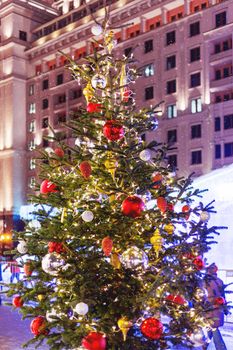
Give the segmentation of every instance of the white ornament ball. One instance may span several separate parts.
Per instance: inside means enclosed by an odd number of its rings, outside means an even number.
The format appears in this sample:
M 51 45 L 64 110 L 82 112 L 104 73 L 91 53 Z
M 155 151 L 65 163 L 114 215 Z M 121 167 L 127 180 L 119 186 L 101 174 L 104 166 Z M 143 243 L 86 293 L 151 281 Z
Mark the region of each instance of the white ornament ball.
M 144 161 L 149 161 L 151 158 L 151 151 L 148 149 L 144 149 L 146 150 L 141 151 L 139 157 L 140 155 L 140 159 Z
M 53 153 L 54 155 L 54 150 L 50 147 L 46 147 L 48 148 L 45 148 L 45 150 L 48 154 L 50 157 Z
M 81 216 L 84 221 L 87 222 L 91 222 L 93 220 L 94 216 L 92 212 L 87 210 L 83 212 Z
M 200 220 L 204 222 L 207 222 L 210 218 L 210 214 L 206 211 L 202 211 L 200 214 Z
M 101 88 L 99 89 L 104 89 L 106 87 L 107 83 L 105 76 L 101 74 L 98 73 L 94 75 L 91 80 L 91 84 L 94 89 Z
M 102 34 L 103 33 L 103 29 L 101 25 L 97 24 L 96 24 L 92 26 L 91 31 L 93 35 L 97 36 Z
M 58 311 L 54 308 L 52 308 L 49 312 L 49 309 L 46 313 L 46 318 L 48 322 L 52 322 L 56 321 L 55 317 L 60 318 L 65 315 L 63 313 Z
M 65 264 L 65 262 L 61 255 L 55 252 L 51 253 L 49 253 L 44 256 L 42 260 L 42 269 L 47 273 L 53 276 L 57 276 L 62 268 Z
M 200 329 L 196 330 L 191 334 L 189 338 L 191 340 L 193 348 L 197 347 L 200 347 L 206 344 L 209 340 L 209 339 L 205 334 L 203 330 L 204 329 Z
M 17 246 L 17 249 L 20 254 L 24 254 L 27 253 L 28 249 L 27 247 L 27 243 L 26 242 L 22 240 L 22 242 L 21 240 Z
M 81 302 L 77 304 L 74 309 L 75 312 L 80 315 L 83 316 L 87 314 L 89 309 L 87 304 L 86 304 L 82 302 Z

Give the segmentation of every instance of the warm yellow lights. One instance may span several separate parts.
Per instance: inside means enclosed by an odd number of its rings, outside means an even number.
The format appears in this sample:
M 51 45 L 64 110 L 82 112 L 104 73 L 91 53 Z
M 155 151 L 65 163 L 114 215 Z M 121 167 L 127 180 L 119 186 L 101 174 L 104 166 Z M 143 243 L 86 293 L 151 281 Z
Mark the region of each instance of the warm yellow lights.
M 9 233 L 3 233 L 1 234 L 0 235 L 0 242 L 3 243 L 7 243 L 11 242 L 12 238 L 11 234 Z

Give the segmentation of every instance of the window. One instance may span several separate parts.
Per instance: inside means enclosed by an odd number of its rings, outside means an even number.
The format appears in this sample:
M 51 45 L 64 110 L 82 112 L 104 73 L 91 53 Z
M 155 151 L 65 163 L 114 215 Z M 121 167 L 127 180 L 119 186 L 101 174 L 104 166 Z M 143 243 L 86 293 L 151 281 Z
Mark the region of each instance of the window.
M 215 96 L 215 103 L 220 103 L 222 100 L 220 95 L 216 95 L 218 96 Z
M 177 167 L 177 155 L 175 154 L 171 154 L 173 155 L 168 155 L 168 164 L 173 167 Z
M 79 98 L 82 96 L 82 90 L 80 89 L 76 89 L 78 90 L 72 90 L 70 93 L 70 98 L 71 100 Z
M 30 151 L 34 150 L 36 146 L 35 145 L 35 140 L 33 139 L 29 141 L 28 146 L 28 150 Z
M 192 74 L 190 76 L 190 86 L 191 88 L 199 86 L 201 83 L 201 77 L 200 72 Z
M 230 67 L 225 67 L 223 70 L 223 78 L 229 77 L 230 75 Z
M 167 108 L 167 116 L 169 119 L 177 117 L 177 109 L 176 104 L 172 104 L 174 105 L 169 105 Z
M 221 52 L 221 45 L 219 44 L 215 44 L 215 48 L 214 53 L 216 54 Z
M 129 47 L 124 50 L 124 55 L 128 57 L 132 52 L 132 47 Z
M 171 31 L 171 32 L 166 33 L 166 44 L 167 46 L 175 43 L 176 41 L 176 33 L 175 31 Z
M 45 90 L 49 88 L 49 81 L 50 80 L 47 79 L 43 80 L 42 85 L 42 90 Z
M 207 3 L 202 3 L 201 5 L 201 9 L 203 9 L 207 8 Z
M 48 118 L 46 117 L 47 118 L 43 118 L 42 121 L 42 128 L 47 128 L 49 124 Z
M 223 97 L 224 102 L 225 101 L 229 101 L 230 99 L 230 94 L 224 94 Z
M 61 95 L 58 95 L 58 98 L 57 103 L 60 104 L 65 102 L 66 100 L 66 94 L 65 93 Z
M 216 28 L 226 25 L 226 11 L 216 14 L 215 19 Z
M 221 121 L 220 117 L 216 117 L 215 120 L 215 130 L 216 132 L 221 130 Z
M 220 80 L 221 78 L 221 70 L 216 70 L 215 73 L 215 80 Z
M 34 90 L 34 84 L 30 84 L 32 85 L 29 85 L 29 96 L 35 95 L 34 94 L 35 90 L 34 92 L 35 88 Z
M 191 102 L 191 113 L 198 113 L 202 111 L 202 103 L 201 98 L 195 98 L 197 99 L 192 99 Z
M 177 130 L 175 129 L 171 129 L 173 130 L 168 130 L 167 135 L 167 142 L 169 143 L 173 143 L 177 142 Z
M 56 81 L 56 85 L 60 85 L 63 84 L 63 74 L 58 74 L 60 75 L 57 75 Z
M 42 147 L 45 147 L 43 148 L 49 147 L 49 140 L 43 137 L 42 142 Z
M 223 51 L 226 51 L 230 49 L 229 41 L 227 40 L 228 41 L 224 41 L 223 44 Z
M 62 113 L 63 114 L 59 114 L 57 117 L 57 120 L 58 124 L 63 123 L 67 122 L 66 121 L 66 114 Z
M 225 143 L 224 146 L 224 157 L 229 157 L 233 156 L 233 142 L 229 143 Z
M 35 159 L 31 158 L 29 162 L 29 169 L 32 170 L 36 168 L 36 164 Z
M 192 62 L 200 60 L 200 47 L 197 47 L 190 50 L 190 62 Z
M 42 109 L 47 109 L 49 105 L 49 103 L 48 99 L 43 99 L 42 102 Z
M 201 138 L 201 124 L 196 124 L 198 125 L 192 125 L 191 128 L 191 139 L 200 138 Z
M 193 165 L 197 164 L 201 164 L 202 162 L 202 151 L 200 150 L 196 151 L 192 151 L 191 154 L 191 164 Z
M 153 86 L 151 86 L 146 88 L 145 89 L 145 100 L 153 99 L 154 97 L 154 90 Z
M 27 33 L 25 31 L 21 31 L 20 29 L 19 34 L 19 39 L 23 41 L 27 41 Z
M 35 130 L 35 120 L 34 120 L 30 122 L 29 125 L 29 132 L 34 132 Z
M 36 113 L 36 107 L 35 102 L 31 103 L 29 105 L 29 114 L 33 114 Z
M 144 67 L 144 76 L 146 77 L 153 76 L 154 74 L 154 65 L 152 64 L 150 64 Z
M 176 92 L 176 80 L 170 80 L 172 81 L 167 81 L 166 88 L 166 90 L 167 94 L 171 94 Z
M 200 22 L 198 21 L 199 22 L 195 22 L 191 24 L 190 25 L 190 37 L 197 35 L 201 34 L 200 33 Z
M 172 56 L 167 57 L 166 62 L 166 69 L 168 70 L 172 69 L 176 67 L 176 55 L 172 55 Z
M 224 118 L 224 128 L 225 130 L 230 129 L 232 129 L 233 127 L 233 114 L 229 115 L 225 115 Z
M 176 15 L 172 15 L 174 16 L 171 16 L 171 22 L 177 21 L 176 20 Z
M 147 53 L 153 51 L 153 40 L 151 39 L 152 40 L 148 40 L 144 42 L 144 53 Z
M 215 147 L 215 159 L 221 159 L 221 145 L 220 144 L 216 144 Z

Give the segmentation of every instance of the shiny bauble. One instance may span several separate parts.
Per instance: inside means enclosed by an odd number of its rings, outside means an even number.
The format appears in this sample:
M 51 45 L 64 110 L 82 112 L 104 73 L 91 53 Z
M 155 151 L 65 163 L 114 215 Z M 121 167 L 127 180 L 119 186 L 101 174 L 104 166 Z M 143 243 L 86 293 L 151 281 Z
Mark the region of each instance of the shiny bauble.
M 42 260 L 42 268 L 44 271 L 45 272 L 53 276 L 57 276 L 65 264 L 65 262 L 61 255 L 55 252 L 51 253 L 49 253 L 44 256 Z
M 32 333 L 36 336 L 38 336 L 42 334 L 47 335 L 48 333 L 48 329 L 47 331 L 46 326 L 47 326 L 45 318 L 43 316 L 39 316 L 37 317 L 31 321 L 30 328 Z
M 130 328 L 132 327 L 133 323 L 126 318 L 128 317 L 123 317 L 119 319 L 117 323 L 119 328 L 122 332 L 123 336 L 123 340 L 126 341 L 127 334 Z
M 87 210 L 83 212 L 81 216 L 83 220 L 83 221 L 87 222 L 91 222 L 94 218 L 94 216 L 92 212 L 88 210 Z
M 161 337 L 163 333 L 163 324 L 157 319 L 153 317 L 149 317 L 143 321 L 140 327 L 141 333 L 146 337 L 152 340 L 159 340 Z
M 189 337 L 190 341 L 192 342 L 192 346 L 195 347 L 200 347 L 206 344 L 209 340 L 209 339 L 204 333 L 202 329 L 197 329 L 199 330 L 195 330 Z
M 55 155 L 60 158 L 63 158 L 65 154 L 62 148 L 56 148 L 54 151 Z
M 104 89 L 106 87 L 107 83 L 105 76 L 101 74 L 98 73 L 94 75 L 91 80 L 91 84 L 94 89 Z
M 224 305 L 226 303 L 225 298 L 224 298 L 220 296 L 218 297 L 216 297 L 214 301 L 214 304 L 217 305 Z
M 167 207 L 167 202 L 165 198 L 161 196 L 162 197 L 158 197 L 157 200 L 157 206 L 160 210 L 162 214 L 163 213 L 166 211 Z
M 63 244 L 64 243 L 54 242 L 49 242 L 48 245 L 48 252 L 51 253 L 55 252 L 59 254 L 65 252 L 65 250 Z
M 121 262 L 120 257 L 118 253 L 112 253 L 110 259 L 110 264 L 116 269 L 120 269 L 121 267 Z
M 129 248 L 121 255 L 121 262 L 124 267 L 130 269 L 137 269 L 135 270 L 143 269 L 143 270 L 147 268 L 148 266 L 148 257 L 146 253 L 142 250 L 135 246 L 133 246 Z
M 210 214 L 206 211 L 202 211 L 200 214 L 200 220 L 204 222 L 207 222 L 210 218 Z
M 106 138 L 111 141 L 117 141 L 124 137 L 124 129 L 123 127 L 118 121 L 114 120 L 110 120 L 106 122 L 103 127 L 103 133 Z
M 28 224 L 28 226 L 32 229 L 37 229 L 41 228 L 41 223 L 37 220 L 31 220 Z
M 43 194 L 53 193 L 58 192 L 57 190 L 57 186 L 49 180 L 47 179 L 43 180 L 40 186 L 40 193 Z
M 111 238 L 108 236 L 106 237 L 102 240 L 102 249 L 105 255 L 106 256 L 110 256 L 110 255 L 112 251 L 113 246 L 113 242 Z
M 98 332 L 91 332 L 86 336 L 84 337 L 82 341 L 82 345 L 85 349 L 90 350 L 105 350 L 106 348 L 106 339 L 104 335 Z
M 141 151 L 139 155 L 140 159 L 144 161 L 149 161 L 151 159 L 152 155 L 150 150 L 148 149 L 144 149 L 146 150 Z
M 122 203 L 121 210 L 124 215 L 129 217 L 134 218 L 140 217 L 145 208 L 145 204 L 141 198 L 137 196 L 128 196 Z
M 45 150 L 46 154 L 47 152 L 49 156 L 52 156 L 54 152 L 54 150 L 50 147 L 46 147 Z
M 160 187 L 162 183 L 163 178 L 161 174 L 160 173 L 157 173 L 153 174 L 152 178 L 153 184 L 154 182 L 153 188 L 157 188 L 156 189 L 160 188 Z
M 186 304 L 186 300 L 180 295 L 176 295 L 170 294 L 166 296 L 166 300 L 170 301 L 178 305 L 182 305 Z
M 17 251 L 21 254 L 26 254 L 28 250 L 27 244 L 26 242 L 22 240 L 21 242 L 20 240 L 17 246 Z
M 82 175 L 86 180 L 89 179 L 90 175 L 91 175 L 92 171 L 91 165 L 89 161 L 82 161 L 79 166 L 80 171 Z
M 61 312 L 54 308 L 51 308 L 51 310 L 48 310 L 46 313 L 46 320 L 51 323 L 52 322 L 58 321 L 57 320 L 57 318 L 62 318 L 60 317 L 64 316 L 64 313 Z
M 24 270 L 24 274 L 28 277 L 30 277 L 32 275 L 33 269 L 32 263 L 29 261 L 28 261 L 24 264 L 23 268 Z
M 193 264 L 195 265 L 196 269 L 200 271 L 201 270 L 205 267 L 204 261 L 203 261 L 201 257 L 195 257 L 197 258 L 193 259 Z
M 91 31 L 93 35 L 98 36 L 102 34 L 103 32 L 103 27 L 100 25 L 96 23 L 97 24 L 95 24 L 91 27 Z
M 17 308 L 19 308 L 23 306 L 24 302 L 21 296 L 15 296 L 12 301 L 13 306 Z
M 37 297 L 38 301 L 40 301 L 40 302 L 46 297 L 42 294 L 39 294 Z
M 88 305 L 82 302 L 79 303 L 75 306 L 74 310 L 78 315 L 83 316 L 87 314 L 89 309 Z
M 87 106 L 86 108 L 87 112 L 92 113 L 97 113 L 101 111 L 101 106 L 103 106 L 99 103 L 89 102 L 88 104 L 87 102 Z
M 165 224 L 163 228 L 163 230 L 169 234 L 169 235 L 173 234 L 173 233 L 175 229 L 174 225 L 170 223 L 169 224 Z
M 200 288 L 199 287 L 195 289 L 194 293 L 194 297 L 195 299 L 200 301 L 206 297 L 207 297 L 208 294 L 206 289 Z
M 188 220 L 190 215 L 190 206 L 188 205 L 184 205 L 182 208 L 182 212 L 184 213 L 188 213 L 185 215 L 185 219 Z

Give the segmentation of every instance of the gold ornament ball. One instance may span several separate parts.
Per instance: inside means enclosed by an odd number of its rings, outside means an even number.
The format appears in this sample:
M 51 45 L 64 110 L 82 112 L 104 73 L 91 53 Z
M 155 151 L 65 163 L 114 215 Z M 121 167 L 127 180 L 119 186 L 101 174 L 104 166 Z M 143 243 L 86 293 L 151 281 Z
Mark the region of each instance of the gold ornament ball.
M 174 225 L 170 223 L 165 225 L 164 226 L 164 231 L 168 233 L 169 234 L 173 234 L 173 233 L 175 229 Z
M 44 295 L 40 294 L 37 296 L 37 298 L 40 302 L 41 301 L 44 299 Z

